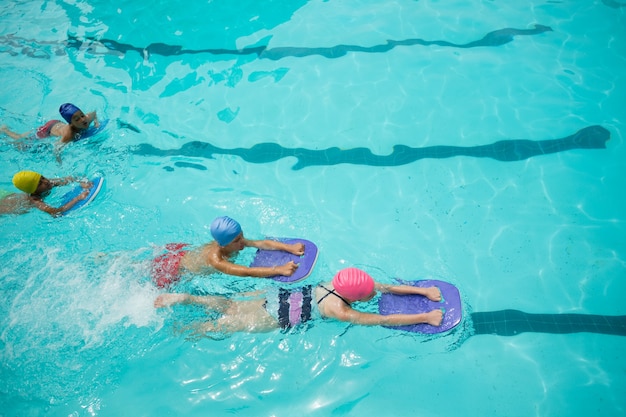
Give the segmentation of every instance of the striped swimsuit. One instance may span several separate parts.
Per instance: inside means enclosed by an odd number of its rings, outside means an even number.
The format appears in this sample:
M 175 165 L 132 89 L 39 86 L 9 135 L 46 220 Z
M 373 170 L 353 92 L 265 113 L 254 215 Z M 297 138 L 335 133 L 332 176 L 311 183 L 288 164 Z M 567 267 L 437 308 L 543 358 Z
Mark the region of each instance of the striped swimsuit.
M 267 300 L 265 304 L 265 308 L 269 314 L 277 320 L 281 328 L 288 329 L 298 324 L 306 322 L 320 316 L 316 306 L 311 302 L 312 298 L 312 286 L 304 286 L 306 287 L 290 289 L 272 287 L 267 290 Z
M 278 321 L 281 328 L 288 329 L 298 324 L 306 322 L 321 317 L 317 305 L 329 295 L 333 295 L 339 298 L 350 307 L 350 303 L 333 290 L 328 289 L 322 285 L 318 286 L 327 291 L 327 293 L 319 299 L 317 303 L 312 303 L 313 294 L 313 288 L 311 285 L 300 288 L 289 289 L 272 287 L 267 290 L 266 301 L 264 305 L 267 312 Z

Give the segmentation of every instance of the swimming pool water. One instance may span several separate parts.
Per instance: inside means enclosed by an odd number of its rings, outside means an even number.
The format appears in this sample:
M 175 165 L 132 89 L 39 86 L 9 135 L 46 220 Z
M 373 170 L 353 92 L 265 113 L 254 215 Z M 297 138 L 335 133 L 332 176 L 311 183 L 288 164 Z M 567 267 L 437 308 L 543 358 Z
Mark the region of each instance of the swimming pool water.
M 626 406 L 624 330 L 622 299 L 626 264 L 623 133 L 626 39 L 623 3 L 608 0 L 596 2 L 474 2 L 394 1 L 228 2 L 135 4 L 128 2 L 2 2 L 0 71 L 6 87 L 1 94 L 0 123 L 23 132 L 55 116 L 58 105 L 69 100 L 112 121 L 106 136 L 68 146 L 57 164 L 48 144 L 24 151 L 1 139 L 0 189 L 13 190 L 10 177 L 20 169 L 34 169 L 50 176 L 102 173 L 106 185 L 92 205 L 59 220 L 37 212 L 0 218 L 0 416 L 364 415 L 481 416 L 622 415 Z M 317 242 L 321 253 L 310 283 L 324 281 L 345 266 L 360 266 L 382 281 L 431 277 L 452 282 L 460 288 L 467 311 L 462 325 L 451 333 L 429 337 L 323 321 L 289 333 L 239 334 L 226 338 L 194 338 L 182 329 L 202 314 L 193 308 L 156 312 L 151 305 L 159 291 L 149 282 L 147 261 L 167 242 L 207 243 L 211 219 L 225 213 L 239 220 L 248 236 L 298 236 Z M 197 276 L 178 289 L 226 294 L 272 285 L 264 281 Z

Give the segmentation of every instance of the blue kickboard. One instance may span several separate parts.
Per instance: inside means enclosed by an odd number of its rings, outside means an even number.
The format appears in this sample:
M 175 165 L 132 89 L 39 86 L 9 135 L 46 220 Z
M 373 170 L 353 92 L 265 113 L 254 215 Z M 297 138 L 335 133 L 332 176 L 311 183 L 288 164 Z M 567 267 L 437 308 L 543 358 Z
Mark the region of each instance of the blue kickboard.
M 75 140 L 76 141 L 88 138 L 93 136 L 99 133 L 106 128 L 107 125 L 109 121 L 108 119 L 104 119 L 99 122 L 99 126 L 97 127 L 93 126 L 93 125 L 83 131 L 79 134 Z
M 69 209 L 64 212 L 63 215 L 83 207 L 88 204 L 96 197 L 100 190 L 104 182 L 102 177 L 95 177 L 92 181 L 92 186 L 90 189 L 89 195 L 84 199 L 79 201 L 73 206 Z M 77 196 L 85 190 L 81 185 L 76 185 L 73 189 L 64 194 L 61 199 L 62 205 L 66 204 Z

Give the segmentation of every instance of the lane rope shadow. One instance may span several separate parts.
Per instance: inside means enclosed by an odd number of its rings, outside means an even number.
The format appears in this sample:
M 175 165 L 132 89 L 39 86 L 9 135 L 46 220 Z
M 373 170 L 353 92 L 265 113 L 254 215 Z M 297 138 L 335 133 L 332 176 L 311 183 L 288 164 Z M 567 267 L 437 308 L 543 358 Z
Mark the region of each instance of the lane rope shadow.
M 215 160 L 215 155 L 230 155 L 237 156 L 248 162 L 258 164 L 274 162 L 284 158 L 292 157 L 298 159 L 291 169 L 298 170 L 314 166 L 328 166 L 342 164 L 364 165 L 380 167 L 398 166 L 412 163 L 424 159 L 441 159 L 462 156 L 481 158 L 489 158 L 504 162 L 521 161 L 532 157 L 577 149 L 604 149 L 611 133 L 601 125 L 587 126 L 571 135 L 558 139 L 539 140 L 515 139 L 498 141 L 491 144 L 468 147 L 454 146 L 434 146 L 419 148 L 414 148 L 404 145 L 395 145 L 390 155 L 377 155 L 367 148 L 342 149 L 335 147 L 319 150 L 300 148 L 290 148 L 274 143 L 261 143 L 248 148 L 236 148 L 228 149 L 219 147 L 207 142 L 195 141 L 187 142 L 177 149 L 160 149 L 148 143 L 140 144 L 131 149 L 131 153 L 144 156 L 170 157 L 174 156 L 197 157 Z
M 85 51 L 94 55 L 108 55 L 123 56 L 129 52 L 136 52 L 143 59 L 148 59 L 154 55 L 166 57 L 203 54 L 238 56 L 256 55 L 258 59 L 278 60 L 291 57 L 301 58 L 316 55 L 331 59 L 342 57 L 351 52 L 366 53 L 384 53 L 400 46 L 437 46 L 464 49 L 483 47 L 497 47 L 512 42 L 516 36 L 531 36 L 553 31 L 550 27 L 535 23 L 532 28 L 527 29 L 505 28 L 496 30 L 488 33 L 480 39 L 461 44 L 440 40 L 429 40 L 418 38 L 413 38 L 397 40 L 388 40 L 384 43 L 371 46 L 349 45 L 343 44 L 327 47 L 304 47 L 294 46 L 270 48 L 266 45 L 253 46 L 236 49 L 219 48 L 187 49 L 180 45 L 174 45 L 157 42 L 144 46 L 138 46 L 121 42 L 111 39 L 92 37 L 88 36 L 81 38 L 69 34 L 67 40 L 53 41 L 45 41 L 20 37 L 9 34 L 0 36 L 0 51 L 13 56 L 22 55 L 40 59 L 49 59 L 53 56 L 57 56 L 67 54 L 69 50 Z M 262 42 L 268 43 L 269 39 L 265 38 Z
M 489 335 L 512 336 L 527 332 L 559 334 L 566 334 L 583 332 L 626 336 L 626 315 L 611 316 L 605 315 L 573 314 L 536 314 L 510 309 L 506 310 L 470 313 L 474 329 L 474 335 Z

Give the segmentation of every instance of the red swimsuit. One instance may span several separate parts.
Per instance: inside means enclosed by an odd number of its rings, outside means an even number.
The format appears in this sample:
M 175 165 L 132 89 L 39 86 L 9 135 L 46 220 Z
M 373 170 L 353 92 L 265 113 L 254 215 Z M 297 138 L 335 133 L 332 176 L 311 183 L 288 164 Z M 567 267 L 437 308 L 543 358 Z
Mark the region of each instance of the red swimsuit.
M 180 279 L 179 273 L 180 263 L 183 257 L 188 251 L 181 250 L 189 244 L 181 243 L 171 243 L 164 246 L 168 252 L 155 258 L 152 262 L 151 271 L 153 279 L 156 284 L 159 288 L 167 287 L 176 282 Z
M 41 139 L 49 137 L 52 129 L 56 124 L 61 122 L 58 120 L 50 120 L 45 124 L 41 126 L 37 129 L 36 134 L 37 138 Z

